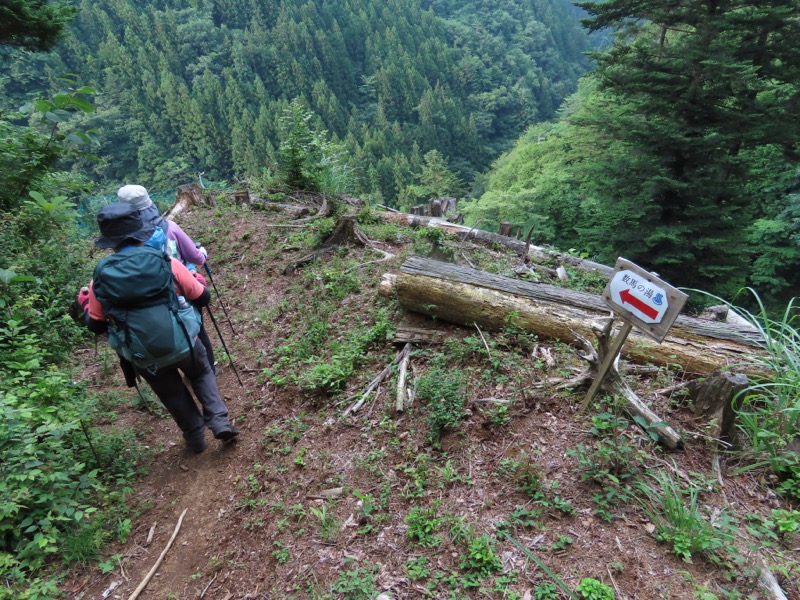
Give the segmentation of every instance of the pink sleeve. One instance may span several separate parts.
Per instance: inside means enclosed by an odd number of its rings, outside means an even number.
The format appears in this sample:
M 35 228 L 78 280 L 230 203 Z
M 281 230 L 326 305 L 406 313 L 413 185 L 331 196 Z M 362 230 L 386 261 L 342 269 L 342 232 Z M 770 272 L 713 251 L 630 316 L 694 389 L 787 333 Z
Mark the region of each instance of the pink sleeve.
M 205 258 L 197 249 L 194 242 L 181 228 L 181 227 L 172 221 L 168 221 L 169 226 L 168 238 L 175 240 L 180 258 L 185 262 L 202 265 L 205 264 Z
M 183 295 L 188 300 L 195 300 L 206 290 L 201 284 L 180 261 L 171 258 L 171 265 L 175 281 L 176 291 L 179 295 Z
M 90 318 L 99 321 L 105 320 L 105 316 L 101 305 L 97 299 L 93 289 L 93 279 L 89 285 L 89 294 L 88 313 Z

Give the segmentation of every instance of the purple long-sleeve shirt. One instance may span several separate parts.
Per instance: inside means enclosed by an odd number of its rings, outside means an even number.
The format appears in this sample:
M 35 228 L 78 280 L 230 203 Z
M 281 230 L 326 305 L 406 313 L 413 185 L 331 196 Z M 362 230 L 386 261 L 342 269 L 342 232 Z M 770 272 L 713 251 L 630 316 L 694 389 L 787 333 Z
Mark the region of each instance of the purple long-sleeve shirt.
M 152 204 L 146 208 L 140 210 L 140 215 L 143 221 L 147 223 L 153 223 L 159 226 L 163 220 L 169 225 L 166 234 L 168 242 L 175 242 L 169 245 L 170 254 L 173 252 L 173 245 L 178 258 L 184 263 L 190 263 L 198 265 L 204 265 L 206 261 L 204 256 L 197 248 L 194 241 L 173 221 L 165 220 L 161 217 L 156 206 Z
M 206 261 L 204 254 L 200 253 L 193 240 L 173 221 L 167 221 L 168 225 L 167 238 L 170 242 L 174 240 L 179 259 L 185 263 L 192 263 L 198 265 L 204 265 Z

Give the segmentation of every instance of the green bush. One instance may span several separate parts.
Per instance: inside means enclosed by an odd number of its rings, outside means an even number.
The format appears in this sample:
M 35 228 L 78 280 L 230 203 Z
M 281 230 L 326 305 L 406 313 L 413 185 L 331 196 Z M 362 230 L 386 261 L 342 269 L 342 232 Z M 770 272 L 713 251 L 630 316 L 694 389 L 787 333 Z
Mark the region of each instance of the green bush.
M 428 372 L 421 376 L 417 388 L 417 397 L 420 401 L 427 402 L 426 407 L 430 429 L 429 438 L 434 445 L 438 445 L 446 431 L 457 429 L 464 414 L 466 398 L 464 394 L 464 377 L 460 371 L 448 369 L 435 364 Z
M 614 600 L 615 597 L 613 589 L 599 581 L 593 578 L 583 578 L 575 590 L 579 597 L 588 600 Z
M 87 335 L 69 314 L 78 286 L 88 283 L 91 267 L 87 259 L 89 246 L 75 227 L 76 213 L 64 196 L 47 197 L 33 190 L 29 200 L 21 200 L 0 225 L 0 434 L 0 599 L 44 599 L 56 597 L 57 579 L 42 575 L 44 568 L 59 559 L 89 563 L 98 559 L 104 543 L 115 535 L 125 535 L 124 521 L 109 518 L 104 512 L 117 513 L 124 497 L 111 484 L 124 483 L 136 474 L 141 456 L 128 433 L 111 430 L 100 431 L 91 424 L 103 407 L 74 381 L 73 372 L 63 364 L 76 343 Z

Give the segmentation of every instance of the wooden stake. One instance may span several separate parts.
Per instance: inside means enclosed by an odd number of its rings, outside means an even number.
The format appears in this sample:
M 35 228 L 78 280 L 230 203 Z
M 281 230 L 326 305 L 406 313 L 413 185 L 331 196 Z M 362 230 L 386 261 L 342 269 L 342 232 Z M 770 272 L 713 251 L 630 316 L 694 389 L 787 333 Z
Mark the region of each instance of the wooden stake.
M 188 509 L 184 509 L 179 518 L 174 531 L 163 551 L 151 569 L 136 589 L 128 598 L 128 600 L 135 600 L 144 589 L 157 570 L 167 553 L 175 539 L 181 527 L 183 519 Z
M 632 329 L 632 324 L 626 321 L 615 339 L 598 371 L 596 376 L 586 396 L 579 409 L 579 413 L 585 411 L 595 394 L 602 384 L 603 380 L 609 369 L 618 356 L 624 343 Z

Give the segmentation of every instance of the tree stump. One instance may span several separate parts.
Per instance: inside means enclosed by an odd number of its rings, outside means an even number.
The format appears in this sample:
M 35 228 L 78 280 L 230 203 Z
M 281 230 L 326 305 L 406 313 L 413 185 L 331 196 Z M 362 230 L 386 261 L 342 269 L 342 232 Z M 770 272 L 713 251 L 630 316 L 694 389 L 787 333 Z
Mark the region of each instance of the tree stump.
M 284 274 L 292 274 L 300 266 L 332 253 L 336 247 L 349 243 L 371 248 L 384 255 L 384 259 L 393 258 L 393 255 L 379 249 L 375 245 L 359 228 L 356 215 L 344 215 L 339 220 L 334 230 L 322 244 L 314 251 L 291 263 L 285 267 Z
M 244 190 L 242 191 L 234 191 L 234 197 L 235 203 L 240 206 L 246 205 L 250 203 L 250 198 L 249 191 Z
M 412 214 L 416 216 L 426 216 L 426 205 L 422 204 L 418 205 L 417 205 L 412 208 Z
M 514 225 L 509 222 L 501 222 L 499 229 L 499 235 L 506 236 L 511 236 L 513 231 Z
M 429 210 L 430 216 L 435 217 L 442 217 L 443 213 L 442 206 L 442 199 L 432 199 L 429 203 Z
M 190 207 L 196 205 L 204 205 L 215 206 L 216 202 L 211 196 L 207 197 L 198 184 L 185 184 L 177 187 L 176 199 L 172 206 L 163 216 L 166 219 L 172 219 L 179 214 Z
M 709 424 L 709 435 L 722 441 L 726 447 L 737 445 L 737 436 L 735 418 L 741 403 L 741 397 L 737 398 L 740 392 L 748 386 L 749 380 L 746 375 L 733 373 L 729 371 L 716 371 L 701 381 L 691 382 L 687 387 L 690 396 L 694 402 L 694 413 L 707 419 Z

